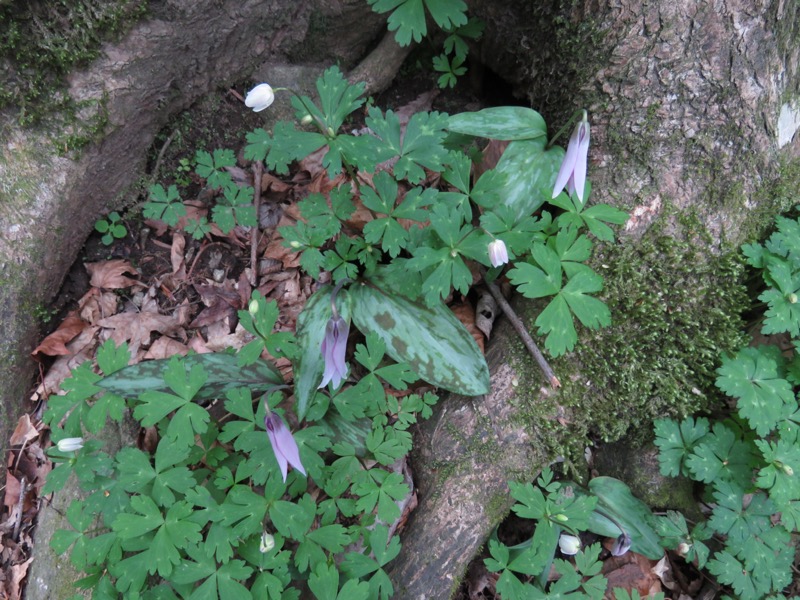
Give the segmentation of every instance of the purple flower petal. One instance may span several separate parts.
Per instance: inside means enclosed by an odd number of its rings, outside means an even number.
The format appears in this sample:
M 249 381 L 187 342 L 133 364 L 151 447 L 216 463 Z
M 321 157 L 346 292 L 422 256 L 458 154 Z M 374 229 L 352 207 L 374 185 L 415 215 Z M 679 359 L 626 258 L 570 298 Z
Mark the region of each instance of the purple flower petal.
M 584 119 L 577 124 L 570 138 L 565 156 L 556 179 L 552 195 L 554 199 L 566 186 L 570 194 L 577 192 L 580 201 L 583 203 L 587 168 L 588 150 L 590 138 L 589 122 Z
M 349 323 L 339 316 L 328 320 L 326 327 L 326 332 L 321 346 L 325 367 L 322 380 L 318 388 L 324 388 L 330 381 L 336 389 L 345 378 L 347 373 L 347 366 L 345 360 L 346 349 L 349 330 Z
M 281 417 L 275 413 L 269 412 L 265 417 L 265 427 L 274 453 L 283 477 L 283 481 L 286 481 L 288 470 L 288 465 L 290 464 L 304 475 L 307 474 L 300 460 L 298 446 L 292 434 Z

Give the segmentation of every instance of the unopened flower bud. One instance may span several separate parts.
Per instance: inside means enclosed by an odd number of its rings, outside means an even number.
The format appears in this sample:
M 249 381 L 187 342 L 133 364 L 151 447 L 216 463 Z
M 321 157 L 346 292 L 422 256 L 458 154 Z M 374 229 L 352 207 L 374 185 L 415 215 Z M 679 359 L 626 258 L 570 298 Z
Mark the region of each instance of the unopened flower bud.
M 559 548 L 564 555 L 575 555 L 580 550 L 581 544 L 580 540 L 578 537 L 566 534 L 562 534 L 559 538 Z
M 790 465 L 784 464 L 783 464 L 782 468 L 785 473 L 789 476 L 793 476 L 794 472 L 793 469 Z
M 307 114 L 301 118 L 300 123 L 303 125 L 307 125 L 313 122 L 313 118 L 311 114 Z
M 496 239 L 488 245 L 488 251 L 490 262 L 493 267 L 498 267 L 508 262 L 508 254 L 506 246 L 503 240 L 500 239 Z
M 683 542 L 678 546 L 677 550 L 678 554 L 683 557 L 687 556 L 687 555 L 693 546 L 684 542 Z
M 273 102 L 275 97 L 274 92 L 271 86 L 265 83 L 263 83 L 258 85 L 247 93 L 245 100 L 245 105 L 250 108 L 252 108 L 254 112 L 259 112 L 270 106 Z
M 259 308 L 259 304 L 257 300 L 256 299 L 252 299 L 249 304 L 248 307 L 248 312 L 249 312 L 251 316 L 255 316 L 258 312 Z
M 335 135 L 335 131 L 330 127 L 327 128 L 327 133 L 330 137 L 334 137 Z
M 80 437 L 73 437 L 69 438 L 63 438 L 57 442 L 57 449 L 62 452 L 68 452 L 80 450 L 83 446 L 84 439 Z
M 266 532 L 263 532 L 261 538 L 259 549 L 261 553 L 267 553 L 275 547 L 275 541 L 274 536 Z
M 301 247 L 301 243 L 299 241 L 295 240 L 294 240 L 290 242 L 289 245 L 292 248 L 297 249 Z
M 788 302 L 792 304 L 796 304 L 798 300 L 798 297 L 796 293 L 790 293 L 788 297 Z
M 630 537 L 627 533 L 622 533 L 615 541 L 611 549 L 611 554 L 614 556 L 621 556 L 627 553 L 631 546 L 632 542 Z
M 557 514 L 551 517 L 555 520 L 562 522 L 566 522 L 569 520 L 567 516 L 562 513 Z

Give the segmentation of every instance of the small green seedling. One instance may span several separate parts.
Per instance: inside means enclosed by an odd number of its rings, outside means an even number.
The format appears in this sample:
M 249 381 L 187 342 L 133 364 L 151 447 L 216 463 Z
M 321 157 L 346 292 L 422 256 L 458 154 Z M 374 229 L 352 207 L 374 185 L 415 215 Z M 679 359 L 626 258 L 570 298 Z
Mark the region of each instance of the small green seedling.
M 118 212 L 113 211 L 104 219 L 99 219 L 95 224 L 95 230 L 104 235 L 101 239 L 102 243 L 107 246 L 111 245 L 115 239 L 123 239 L 128 233 L 126 228 L 121 221 L 121 217 Z

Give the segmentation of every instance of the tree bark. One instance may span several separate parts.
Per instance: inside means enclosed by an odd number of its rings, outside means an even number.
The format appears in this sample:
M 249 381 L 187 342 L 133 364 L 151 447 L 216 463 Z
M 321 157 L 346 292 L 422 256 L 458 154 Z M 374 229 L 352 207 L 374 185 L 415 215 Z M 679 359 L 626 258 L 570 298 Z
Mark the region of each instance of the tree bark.
M 641 2 L 608 0 L 550 4 L 475 0 L 470 8 L 488 24 L 479 52 L 482 62 L 506 79 L 557 128 L 575 109 L 588 108 L 592 125 L 589 174 L 594 186 L 592 202 L 606 202 L 630 211 L 620 250 L 604 246 L 596 263 L 608 282 L 606 296 L 616 323 L 600 335 L 582 332 L 584 348 L 555 366 L 565 386 L 550 399 L 539 382 L 530 383 L 531 362 L 517 363 L 518 352 L 507 328 L 490 343 L 493 390 L 485 399 L 444 398 L 432 420 L 416 435 L 415 465 L 420 503 L 403 534 L 403 549 L 391 571 L 401 599 L 451 598 L 470 561 L 510 506 L 506 484 L 509 479 L 529 480 L 553 458 L 559 441 L 585 440 L 588 430 L 613 440 L 649 424 L 653 418 L 693 410 L 705 404 L 689 402 L 677 409 L 662 402 L 669 393 L 710 400 L 715 356 L 736 349 L 739 304 L 723 298 L 742 294 L 741 282 L 728 265 L 728 251 L 763 234 L 775 215 L 800 200 L 800 134 L 800 86 L 798 30 L 800 8 L 787 1 L 697 3 L 692 0 Z M 530 406 L 551 406 L 551 419 L 530 419 Z M 701 250 L 669 255 L 673 239 Z M 531 330 L 537 311 L 530 303 L 519 302 Z M 648 373 L 647 386 L 633 386 L 635 374 Z M 624 353 L 626 344 L 643 350 L 637 357 Z M 696 354 L 709 354 L 711 363 L 697 362 Z M 602 413 L 612 416 L 608 425 L 598 425 Z M 561 427 L 552 418 L 557 415 L 571 426 Z M 716 326 L 729 332 L 715 340 Z M 516 386 L 507 383 L 515 377 L 526 383 Z M 701 305 L 715 305 L 713 315 Z M 651 304 L 653 313 L 637 307 Z

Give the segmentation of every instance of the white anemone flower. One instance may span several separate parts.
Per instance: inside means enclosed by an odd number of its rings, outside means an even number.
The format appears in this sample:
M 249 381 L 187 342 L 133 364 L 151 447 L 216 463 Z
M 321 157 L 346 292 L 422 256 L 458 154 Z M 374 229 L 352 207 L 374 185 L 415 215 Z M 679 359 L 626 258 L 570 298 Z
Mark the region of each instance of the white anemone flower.
M 275 96 L 273 89 L 269 84 L 263 83 L 258 85 L 249 91 L 246 96 L 245 101 L 246 106 L 253 109 L 254 112 L 259 112 L 267 108 L 273 103 Z
M 580 540 L 578 537 L 566 534 L 562 534 L 559 538 L 558 545 L 563 555 L 575 555 L 580 550 L 581 544 Z
M 74 437 L 70 438 L 63 438 L 57 442 L 57 449 L 62 452 L 67 452 L 80 450 L 83 446 L 84 439 L 80 437 Z

